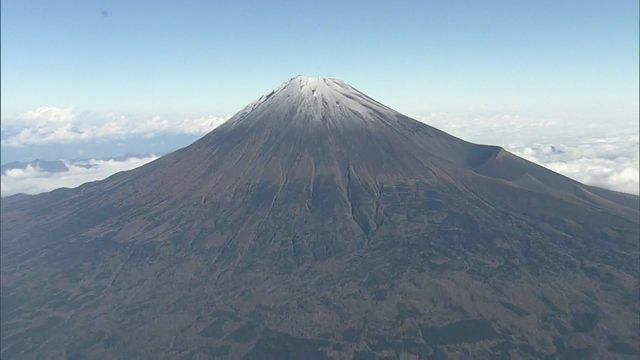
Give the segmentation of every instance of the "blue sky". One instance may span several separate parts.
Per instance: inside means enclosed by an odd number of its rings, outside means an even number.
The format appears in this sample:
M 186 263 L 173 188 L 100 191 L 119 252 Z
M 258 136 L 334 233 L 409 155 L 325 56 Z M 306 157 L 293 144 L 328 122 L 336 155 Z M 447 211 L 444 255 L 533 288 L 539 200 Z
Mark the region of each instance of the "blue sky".
M 2 0 L 2 118 L 8 118 L 41 106 L 71 107 L 85 111 L 119 111 L 139 113 L 231 113 L 295 74 L 339 77 L 394 107 L 409 113 L 432 109 L 517 109 L 523 111 L 587 113 L 604 108 L 618 116 L 632 117 L 638 113 L 638 2 L 634 0 L 592 1 L 301 1 L 42 1 Z

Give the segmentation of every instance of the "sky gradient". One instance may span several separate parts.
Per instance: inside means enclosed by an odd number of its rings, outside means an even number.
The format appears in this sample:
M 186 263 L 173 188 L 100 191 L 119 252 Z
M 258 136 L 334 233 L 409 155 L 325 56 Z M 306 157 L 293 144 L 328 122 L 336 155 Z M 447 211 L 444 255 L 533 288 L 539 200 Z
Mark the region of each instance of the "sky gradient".
M 377 1 L 355 2 L 333 1 L 219 1 L 2 1 L 2 118 L 9 118 L 42 106 L 72 107 L 82 111 L 153 113 L 229 114 L 296 74 L 341 78 L 400 111 L 415 113 L 433 109 L 452 111 L 479 110 L 527 111 L 550 114 L 566 113 L 576 117 L 608 115 L 628 121 L 638 114 L 638 2 L 634 0 L 594 1 Z

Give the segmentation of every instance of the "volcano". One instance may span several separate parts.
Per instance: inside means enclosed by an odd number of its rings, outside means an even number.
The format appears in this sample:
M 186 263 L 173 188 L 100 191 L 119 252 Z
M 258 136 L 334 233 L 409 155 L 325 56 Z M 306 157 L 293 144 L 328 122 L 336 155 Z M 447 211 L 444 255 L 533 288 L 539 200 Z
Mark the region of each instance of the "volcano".
M 342 81 L 328 78 L 295 77 L 261 98 L 194 143 L 139 168 L 77 187 L 33 196 L 17 195 L 2 200 L 1 261 L 1 358 L 130 358 L 363 359 L 386 358 L 631 358 L 639 354 L 639 197 L 587 186 L 518 157 L 501 148 L 469 143 L 390 109 Z

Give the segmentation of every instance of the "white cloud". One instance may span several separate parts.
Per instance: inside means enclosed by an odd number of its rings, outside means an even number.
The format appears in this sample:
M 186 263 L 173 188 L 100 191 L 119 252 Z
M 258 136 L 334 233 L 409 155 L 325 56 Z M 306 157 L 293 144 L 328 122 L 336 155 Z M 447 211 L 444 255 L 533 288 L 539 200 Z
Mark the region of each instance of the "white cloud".
M 638 194 L 640 181 L 640 165 L 638 153 L 639 147 L 637 135 L 626 138 L 617 137 L 609 138 L 601 138 L 594 141 L 588 139 L 575 141 L 571 144 L 535 144 L 526 146 L 515 144 L 506 145 L 507 149 L 524 158 L 542 165 L 552 170 L 587 184 L 598 186 L 624 192 Z
M 150 156 L 138 158 L 132 157 L 125 159 L 101 160 L 94 159 L 83 161 L 68 162 L 64 161 L 69 171 L 59 172 L 49 172 L 42 169 L 38 166 L 29 165 L 23 169 L 16 168 L 8 170 L 2 174 L 0 182 L 0 195 L 3 197 L 18 193 L 35 194 L 50 191 L 58 188 L 65 187 L 73 188 L 87 182 L 104 179 L 118 172 L 132 169 L 138 167 L 156 159 L 158 157 L 150 154 Z
M 553 118 L 538 119 L 514 114 L 459 114 L 435 112 L 417 118 L 428 124 L 472 142 L 503 146 L 515 154 L 579 181 L 587 184 L 624 192 L 638 194 L 640 184 L 639 147 L 639 132 L 637 122 L 612 121 L 604 122 L 568 120 Z
M 73 120 L 76 116 L 76 115 L 71 108 L 43 107 L 41 107 L 34 110 L 29 111 L 23 114 L 20 119 L 28 124 L 37 125 L 41 125 L 47 123 L 67 123 Z
M 176 117 L 156 116 L 144 117 L 113 113 L 78 113 L 70 108 L 42 107 L 25 113 L 13 119 L 3 119 L 2 136 L 1 145 L 7 147 L 17 147 L 34 144 L 63 143 L 77 143 L 88 142 L 103 139 L 114 139 L 135 136 L 151 137 L 163 134 L 191 134 L 202 135 L 214 129 L 226 120 L 229 116 Z

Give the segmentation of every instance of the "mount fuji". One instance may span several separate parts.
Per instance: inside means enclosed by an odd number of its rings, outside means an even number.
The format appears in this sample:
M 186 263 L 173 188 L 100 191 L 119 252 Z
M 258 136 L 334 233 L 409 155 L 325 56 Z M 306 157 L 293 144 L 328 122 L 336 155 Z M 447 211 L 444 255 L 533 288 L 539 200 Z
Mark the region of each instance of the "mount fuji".
M 394 111 L 340 80 L 298 76 L 265 95 L 196 142 L 134 170 L 118 173 L 104 180 L 33 196 L 17 195 L 2 199 L 1 232 L 1 358 L 182 358 L 313 359 L 434 358 L 610 358 L 639 356 L 639 197 L 588 186 L 513 155 L 500 147 L 469 143 Z

